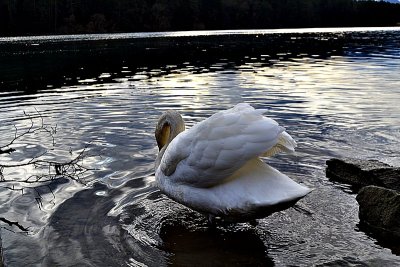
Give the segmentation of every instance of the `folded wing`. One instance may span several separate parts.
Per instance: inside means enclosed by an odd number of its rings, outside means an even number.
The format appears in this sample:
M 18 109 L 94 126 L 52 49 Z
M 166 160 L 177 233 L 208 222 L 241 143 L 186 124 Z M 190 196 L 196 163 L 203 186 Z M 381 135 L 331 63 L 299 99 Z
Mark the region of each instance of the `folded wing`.
M 281 151 L 288 152 L 293 152 L 296 145 L 295 141 L 285 132 L 283 127 L 279 126 L 277 122 L 262 115 L 265 110 L 257 110 L 247 104 L 241 103 L 231 109 L 219 112 L 178 135 L 171 143 L 165 152 L 160 164 L 161 171 L 172 181 L 170 182 L 185 184 L 201 188 L 211 187 L 219 184 L 229 177 L 251 159 L 261 156 L 271 156 Z

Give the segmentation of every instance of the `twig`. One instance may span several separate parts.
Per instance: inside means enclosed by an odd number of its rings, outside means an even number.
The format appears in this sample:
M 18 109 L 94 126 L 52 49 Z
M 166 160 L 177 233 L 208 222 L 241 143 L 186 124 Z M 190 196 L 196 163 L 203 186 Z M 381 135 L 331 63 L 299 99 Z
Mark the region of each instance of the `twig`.
M 23 138 L 24 136 L 42 131 L 48 133 L 52 140 L 53 147 L 55 145 L 55 141 L 54 134 L 56 133 L 57 127 L 58 126 L 52 127 L 44 124 L 44 120 L 42 114 L 35 108 L 36 113 L 37 113 L 39 118 L 40 118 L 41 123 L 37 128 L 33 128 L 35 127 L 34 117 L 24 111 L 24 115 L 29 119 L 30 123 L 30 125 L 28 129 L 21 133 L 20 134 L 16 125 L 14 125 L 15 130 L 13 139 L 6 144 L 1 146 L 0 147 L 0 154 L 13 152 L 15 149 L 9 147 L 12 145 L 17 141 Z M 49 130 L 49 126 L 50 128 L 52 130 Z M 8 152 L 3 152 L 5 151 L 10 151 Z
M 9 154 L 10 154 L 10 153 L 15 151 L 15 149 L 11 148 L 6 149 L 2 150 L 0 147 L 0 154 L 7 154 L 5 153 Z
M 90 144 L 89 142 L 77 156 L 70 160 L 65 162 L 61 162 L 48 160 L 43 160 L 39 158 L 47 153 L 43 153 L 34 157 L 25 163 L 15 164 L 0 164 L 0 183 L 12 182 L 4 178 L 3 172 L 4 168 L 12 168 L 28 166 L 34 166 L 35 169 L 42 169 L 47 168 L 49 172 L 37 175 L 32 175 L 25 179 L 17 182 L 28 184 L 31 184 L 39 182 L 48 182 L 61 177 L 66 177 L 79 182 L 83 183 L 80 176 L 90 171 L 95 170 L 87 167 L 79 163 L 85 158 L 86 154 L 86 150 Z
M 34 198 L 40 210 L 43 208 L 43 200 L 42 196 L 43 192 L 39 187 L 46 186 L 55 200 L 55 194 L 50 186 L 55 180 L 65 178 L 76 181 L 85 185 L 85 181 L 81 179 L 86 173 L 95 170 L 85 166 L 83 162 L 85 158 L 89 156 L 87 150 L 91 143 L 89 142 L 84 147 L 74 158 L 72 149 L 69 149 L 70 158 L 64 161 L 48 160 L 43 157 L 50 151 L 47 150 L 32 157 L 25 159 L 21 162 L 4 164 L 0 161 L 0 188 L 15 191 L 20 191 L 23 195 L 25 190 L 30 190 L 34 191 Z M 57 124 L 53 127 L 45 124 L 42 114 L 35 108 L 37 116 L 35 117 L 25 112 L 24 113 L 30 123 L 28 127 L 23 131 L 19 130 L 15 124 L 14 126 L 15 130 L 11 141 L 4 145 L 0 145 L 0 154 L 9 154 L 15 151 L 14 145 L 25 137 L 31 135 L 39 133 L 46 133 L 51 139 L 51 143 L 54 148 L 55 144 L 55 138 L 54 136 L 57 132 Z M 8 169 L 14 169 L 32 166 L 34 170 L 38 170 L 38 174 L 33 174 L 26 178 L 12 178 L 8 179 L 4 171 Z M 28 229 L 17 222 L 12 221 L 0 216 L 0 222 L 16 227 L 24 232 L 28 232 Z M 40 124 L 34 124 L 38 117 L 40 120 Z M 0 226 L 0 227 L 13 232 L 13 230 L 6 227 Z
M 0 221 L 1 221 L 9 225 L 9 226 L 13 226 L 13 225 L 20 229 L 21 230 L 25 232 L 28 232 L 29 231 L 28 228 L 26 228 L 20 224 L 16 221 L 11 221 L 3 217 L 0 217 Z
M 26 162 L 10 164 L 5 164 L 0 162 L 0 184 L 5 184 L 4 188 L 14 190 L 18 190 L 13 186 L 7 186 L 7 183 L 16 182 L 20 184 L 23 189 L 24 185 L 40 183 L 46 183 L 62 177 L 68 178 L 79 182 L 85 184 L 81 177 L 87 172 L 95 170 L 82 165 L 84 158 L 88 156 L 86 152 L 87 149 L 90 144 L 90 141 L 75 158 L 73 158 L 64 162 L 60 161 L 48 160 L 42 158 L 49 152 L 47 150 L 24 161 Z M 57 124 L 53 127 L 45 125 L 42 114 L 36 109 L 35 110 L 38 118 L 40 118 L 40 126 L 35 127 L 34 117 L 24 111 L 24 115 L 29 119 L 30 123 L 28 129 L 23 132 L 19 132 L 18 128 L 14 125 L 15 130 L 13 139 L 6 144 L 7 145 L 0 146 L 0 154 L 10 153 L 16 150 L 14 148 L 10 147 L 25 136 L 39 132 L 46 132 L 51 138 L 53 147 L 55 144 L 55 139 L 54 135 L 57 131 Z M 17 180 L 16 179 L 8 180 L 4 175 L 4 170 L 7 169 L 26 167 L 27 166 L 32 166 L 38 170 L 48 170 L 45 172 L 32 175 L 25 179 Z M 72 157 L 72 148 L 69 152 Z

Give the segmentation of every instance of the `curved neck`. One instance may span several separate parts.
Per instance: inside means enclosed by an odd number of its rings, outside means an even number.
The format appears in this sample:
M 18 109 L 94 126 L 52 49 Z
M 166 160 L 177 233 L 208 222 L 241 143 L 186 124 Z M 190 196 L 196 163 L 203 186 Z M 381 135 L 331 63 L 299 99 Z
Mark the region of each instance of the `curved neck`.
M 155 131 L 155 136 L 159 149 L 159 153 L 156 160 L 156 170 L 166 149 L 170 143 L 177 135 L 185 130 L 185 125 L 183 119 L 180 114 L 176 111 L 172 110 L 168 110 L 162 114 L 158 121 Z

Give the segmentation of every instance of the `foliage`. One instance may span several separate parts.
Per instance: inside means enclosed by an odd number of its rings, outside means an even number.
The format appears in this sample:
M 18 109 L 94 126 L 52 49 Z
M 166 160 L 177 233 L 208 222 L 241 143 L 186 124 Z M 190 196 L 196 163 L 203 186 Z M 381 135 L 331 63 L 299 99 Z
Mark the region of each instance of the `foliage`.
M 382 26 L 392 26 L 400 23 L 400 4 L 394 4 L 386 2 L 345 0 L 0 0 L 0 35 L 62 34 L 116 32 L 182 30 L 266 28 L 295 27 Z

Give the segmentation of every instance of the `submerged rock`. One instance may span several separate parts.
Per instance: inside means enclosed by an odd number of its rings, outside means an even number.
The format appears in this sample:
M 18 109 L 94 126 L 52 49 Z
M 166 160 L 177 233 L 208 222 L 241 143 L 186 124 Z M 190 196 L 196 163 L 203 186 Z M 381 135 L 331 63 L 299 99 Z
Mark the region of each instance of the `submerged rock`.
M 326 177 L 341 182 L 347 183 L 360 188 L 369 185 L 374 185 L 396 190 L 400 192 L 400 168 L 396 168 L 382 162 L 375 160 L 346 159 L 342 160 L 334 158 L 327 161 Z
M 360 223 L 362 226 L 366 226 L 373 232 L 384 238 L 400 240 L 400 193 L 396 191 L 376 186 L 366 186 L 360 190 L 356 198 L 359 204 L 359 213 Z

